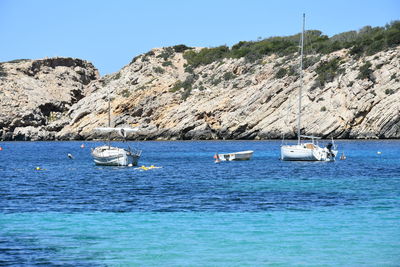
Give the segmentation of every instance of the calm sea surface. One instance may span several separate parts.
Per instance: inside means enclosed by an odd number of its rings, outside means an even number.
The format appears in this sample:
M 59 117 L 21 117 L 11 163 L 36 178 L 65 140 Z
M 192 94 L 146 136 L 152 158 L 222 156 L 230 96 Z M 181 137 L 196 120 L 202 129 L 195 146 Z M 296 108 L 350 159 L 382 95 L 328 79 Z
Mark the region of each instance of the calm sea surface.
M 154 165 L 162 168 L 145 171 L 129 167 L 101 167 L 93 165 L 89 149 L 101 143 L 84 142 L 85 148 L 80 147 L 82 142 L 2 142 L 0 154 L 0 265 L 91 266 L 399 266 L 400 258 L 400 141 L 338 141 L 340 153 L 344 150 L 347 157 L 345 161 L 327 162 L 279 162 L 280 141 L 194 141 L 190 142 L 136 142 L 143 152 L 139 165 Z M 243 150 L 255 150 L 253 159 L 246 162 L 226 162 L 215 164 L 212 159 L 215 152 L 233 152 Z M 75 156 L 72 160 L 67 157 L 68 152 Z

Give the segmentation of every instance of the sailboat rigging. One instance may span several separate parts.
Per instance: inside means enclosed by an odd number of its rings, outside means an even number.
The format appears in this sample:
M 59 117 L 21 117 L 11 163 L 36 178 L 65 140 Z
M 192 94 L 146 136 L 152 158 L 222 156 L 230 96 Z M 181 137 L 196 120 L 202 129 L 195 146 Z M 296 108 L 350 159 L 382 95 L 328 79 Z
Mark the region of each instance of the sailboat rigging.
M 281 160 L 290 161 L 334 161 L 337 154 L 338 153 L 337 148 L 333 141 L 323 148 L 318 145 L 318 140 L 321 139 L 320 137 L 301 135 L 301 128 L 302 92 L 304 84 L 303 77 L 303 65 L 304 43 L 305 21 L 305 14 L 303 14 L 303 20 L 301 36 L 300 63 L 300 82 L 298 100 L 297 128 L 297 135 L 298 139 L 297 144 L 293 145 L 281 145 Z M 302 138 L 312 140 L 307 142 L 302 143 Z

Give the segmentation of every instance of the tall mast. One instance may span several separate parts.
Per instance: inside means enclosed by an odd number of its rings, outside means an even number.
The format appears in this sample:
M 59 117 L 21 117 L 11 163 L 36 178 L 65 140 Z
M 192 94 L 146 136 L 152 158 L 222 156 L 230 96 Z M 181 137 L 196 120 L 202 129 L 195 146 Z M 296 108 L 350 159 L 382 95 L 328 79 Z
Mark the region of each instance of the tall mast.
M 298 144 L 300 144 L 301 138 L 300 139 L 301 131 L 301 100 L 302 96 L 303 78 L 303 60 L 304 40 L 305 20 L 305 13 L 303 13 L 303 20 L 301 38 L 301 48 L 300 67 L 300 81 L 299 94 L 298 113 L 298 133 L 297 131 L 298 139 Z
M 111 105 L 110 94 L 109 89 L 107 90 L 108 96 L 108 127 L 111 127 Z M 111 131 L 108 135 L 108 145 L 110 149 L 110 143 L 111 135 Z

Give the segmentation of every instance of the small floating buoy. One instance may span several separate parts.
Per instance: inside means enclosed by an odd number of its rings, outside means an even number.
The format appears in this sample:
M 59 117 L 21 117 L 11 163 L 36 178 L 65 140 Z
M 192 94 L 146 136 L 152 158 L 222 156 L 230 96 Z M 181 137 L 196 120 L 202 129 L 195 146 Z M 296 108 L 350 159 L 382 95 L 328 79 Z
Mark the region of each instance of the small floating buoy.
M 74 159 L 73 155 L 69 153 L 67 154 L 68 158 L 73 159 Z
M 135 169 L 145 170 L 145 171 L 153 169 L 158 169 L 163 167 L 158 167 L 153 165 L 149 166 L 141 165 L 143 166 L 141 166 Z
M 139 168 L 143 170 L 148 170 L 149 168 L 143 165 Z
M 4 150 L 3 149 L 0 145 L 0 151 Z
M 382 154 L 382 152 L 378 151 L 377 153 L 378 155 Z
M 83 148 L 86 146 L 83 144 L 82 143 L 80 147 Z
M 39 167 L 35 167 L 37 168 L 34 170 L 40 171 L 38 170 L 43 170 Z

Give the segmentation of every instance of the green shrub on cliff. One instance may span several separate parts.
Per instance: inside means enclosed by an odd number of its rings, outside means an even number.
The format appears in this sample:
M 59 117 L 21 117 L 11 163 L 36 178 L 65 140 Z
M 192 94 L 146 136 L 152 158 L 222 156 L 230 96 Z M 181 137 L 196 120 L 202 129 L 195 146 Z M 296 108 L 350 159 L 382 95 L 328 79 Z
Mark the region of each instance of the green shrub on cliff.
M 205 48 L 197 52 L 191 50 L 184 53 L 184 57 L 187 61 L 190 66 L 196 67 L 202 65 L 206 65 L 222 59 L 227 57 L 227 56 L 229 52 L 229 48 L 226 46 L 218 46 L 220 47 L 210 48 Z
M 171 92 L 176 92 L 182 89 L 183 89 L 183 92 L 181 92 L 182 99 L 185 100 L 190 94 L 191 93 L 193 84 L 198 77 L 197 75 L 190 75 L 186 77 L 185 81 L 177 80 L 173 86 L 173 87 L 168 90 Z
M 172 87 L 172 88 L 169 89 L 169 91 L 174 93 L 175 92 L 179 90 L 183 87 L 182 82 L 181 80 L 177 80 Z
M 395 93 L 395 90 L 391 89 L 386 89 L 385 92 L 386 95 L 391 95 Z
M 400 21 L 394 21 L 384 27 L 376 27 L 366 26 L 361 29 L 354 38 L 354 39 L 348 42 L 351 47 L 350 54 L 359 57 L 363 55 L 371 55 L 378 52 L 386 49 L 400 44 Z
M 280 68 L 277 73 L 276 72 L 275 78 L 280 79 L 284 77 L 285 75 L 286 77 L 287 71 L 285 68 Z
M 162 63 L 162 66 L 166 67 L 167 66 L 172 66 L 173 65 L 171 61 L 166 61 Z
M 254 42 L 240 42 L 232 47 L 228 56 L 229 57 L 236 58 L 245 57 L 247 61 L 253 62 L 263 57 L 263 56 L 275 53 L 281 55 L 286 55 L 297 51 L 298 40 L 296 41 L 291 37 L 272 37 L 260 41 Z
M 225 72 L 223 76 L 224 80 L 227 80 L 225 81 L 230 80 L 236 78 L 236 75 L 234 73 L 230 72 Z
M 179 44 L 181 45 L 176 45 L 171 48 L 173 48 L 175 52 L 180 53 L 181 53 L 187 50 L 192 49 L 194 48 L 190 47 L 189 47 L 183 44 Z
M 400 21 L 394 21 L 384 27 L 376 27 L 366 26 L 358 31 L 351 31 L 342 33 L 335 35 L 330 38 L 317 30 L 308 30 L 305 34 L 305 50 L 307 54 L 312 53 L 327 54 L 345 48 L 350 49 L 350 54 L 356 57 L 364 55 L 370 55 L 386 49 L 400 44 Z M 291 55 L 299 51 L 299 45 L 300 33 L 295 35 L 283 37 L 272 37 L 257 41 L 241 41 L 231 47 L 223 46 L 212 48 L 204 48 L 197 52 L 192 50 L 184 52 L 184 57 L 190 66 L 197 67 L 201 65 L 206 65 L 225 58 L 244 58 L 249 62 L 254 62 L 266 55 L 275 54 L 282 56 Z M 311 65 L 316 63 L 311 61 Z
M 332 82 L 335 77 L 344 71 L 345 70 L 339 67 L 341 63 L 339 58 L 335 58 L 329 61 L 324 61 L 319 64 L 316 68 L 315 71 L 318 75 L 315 81 L 314 88 L 317 87 L 322 87 L 328 82 Z
M 294 35 L 282 37 L 272 37 L 261 40 L 253 41 L 241 41 L 234 45 L 230 48 L 225 45 L 211 48 L 204 48 L 196 52 L 193 48 L 182 44 L 171 47 L 165 47 L 157 57 L 162 58 L 166 61 L 175 53 L 182 53 L 190 66 L 195 68 L 201 65 L 205 65 L 228 58 L 245 58 L 247 62 L 254 62 L 266 55 L 276 54 L 280 56 L 292 55 L 299 51 L 299 47 L 300 33 Z M 322 54 L 327 54 L 345 48 L 350 50 L 350 54 L 357 58 L 366 55 L 371 55 L 388 48 L 400 45 L 400 21 L 394 21 L 383 27 L 376 27 L 366 26 L 358 31 L 351 31 L 345 32 L 329 37 L 318 30 L 309 30 L 305 32 L 305 45 L 304 49 L 307 54 L 317 53 Z M 148 57 L 154 55 L 154 51 L 150 51 L 142 57 L 142 61 L 148 61 Z M 305 62 L 305 68 L 314 64 L 314 61 Z M 135 61 L 142 56 L 137 56 L 131 62 L 132 65 Z
M 165 47 L 159 55 L 157 55 L 157 58 L 163 58 L 165 62 L 166 60 L 167 62 L 168 58 L 170 58 L 174 53 L 174 49 L 171 47 Z
M 321 57 L 319 56 L 306 56 L 305 58 L 304 56 L 303 64 L 303 68 L 306 69 L 314 65 L 320 61 Z
M 373 80 L 372 74 L 373 72 L 374 71 L 369 68 L 373 65 L 368 61 L 367 62 L 359 68 L 360 72 L 358 76 L 356 77 L 359 79 L 366 79 Z
M 158 66 L 154 67 L 153 66 L 153 71 L 156 73 L 162 74 L 166 72 L 165 71 L 162 67 Z

